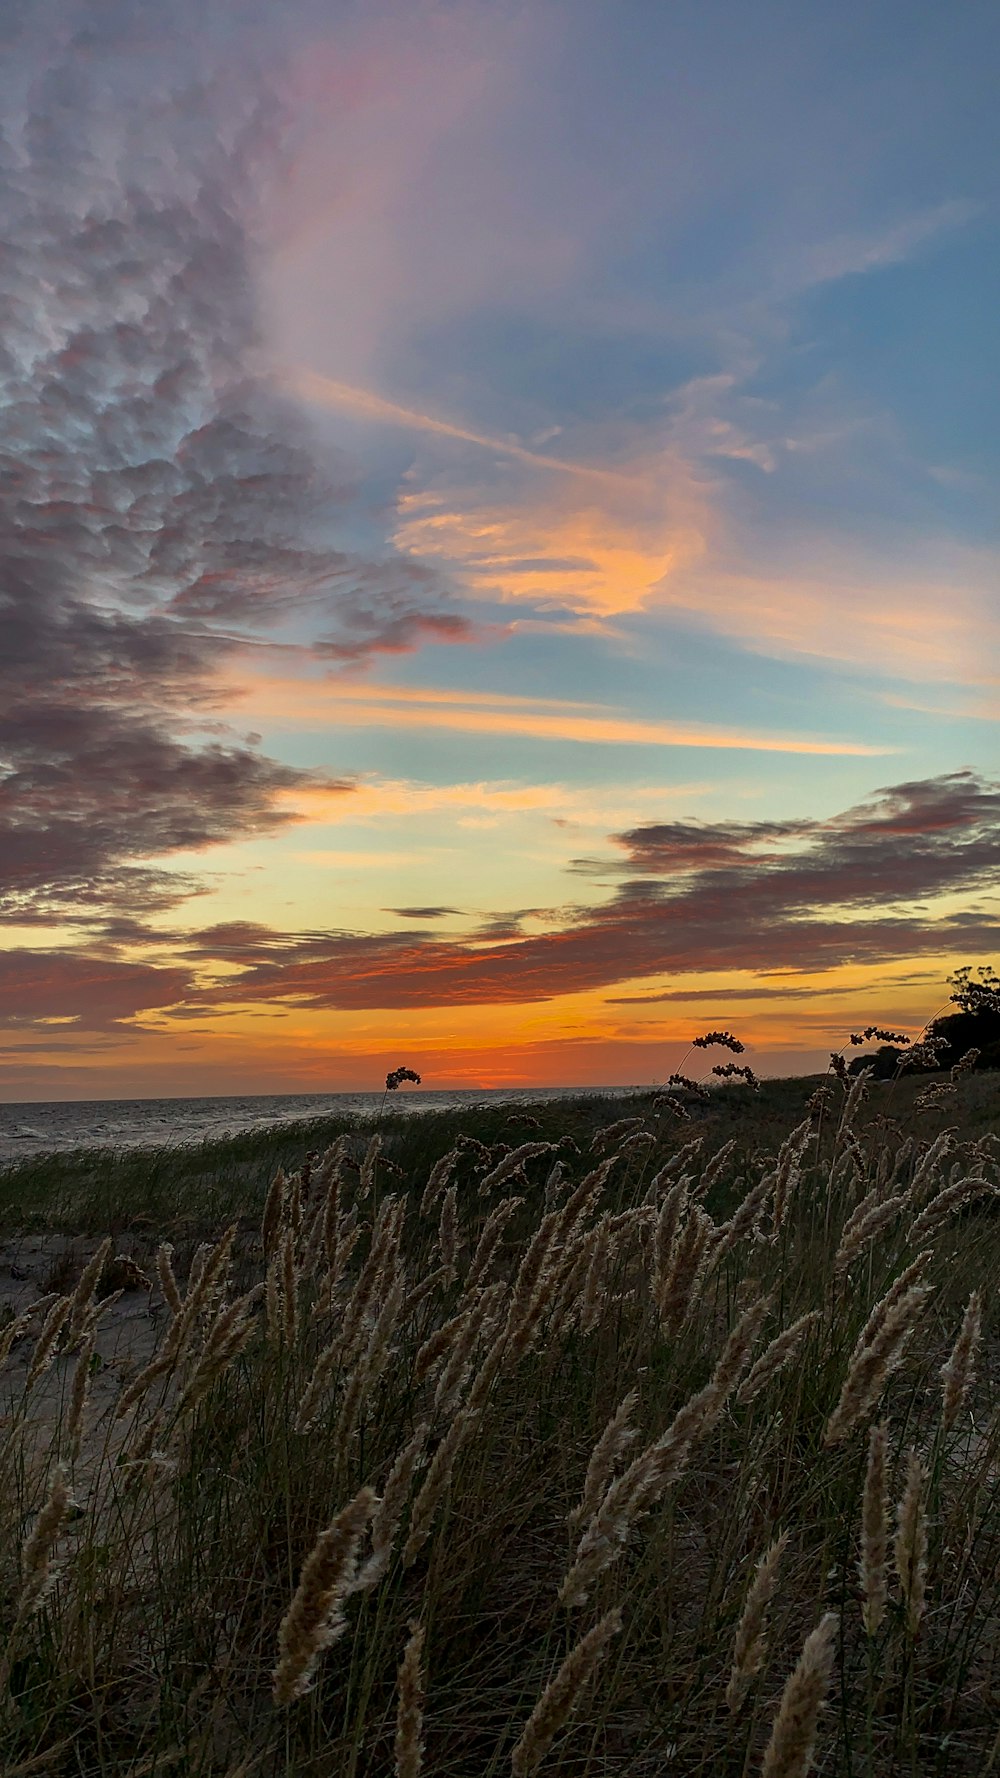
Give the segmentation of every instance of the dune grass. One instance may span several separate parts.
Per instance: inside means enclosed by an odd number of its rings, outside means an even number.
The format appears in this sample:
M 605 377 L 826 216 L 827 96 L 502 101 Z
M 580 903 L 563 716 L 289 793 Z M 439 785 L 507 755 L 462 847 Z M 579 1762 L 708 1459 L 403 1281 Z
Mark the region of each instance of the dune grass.
M 183 1153 L 39 1160 L 2 1175 L 6 1230 L 116 1236 L 106 1251 L 81 1240 L 75 1271 L 35 1315 L 8 1330 L 3 1375 L 0 1769 L 75 1774 L 479 1778 L 503 1774 L 804 1774 L 943 1774 L 1000 1771 L 1000 1462 L 994 1278 L 1000 1258 L 995 1076 L 969 1077 L 946 1106 L 921 1114 L 906 1080 L 891 1091 L 811 1081 L 723 1089 L 682 1118 L 651 1095 L 384 1120 L 377 1131 L 315 1124 Z M 103 1332 L 136 1293 L 114 1298 L 116 1246 L 147 1256 L 155 1337 L 142 1354 L 101 1360 Z

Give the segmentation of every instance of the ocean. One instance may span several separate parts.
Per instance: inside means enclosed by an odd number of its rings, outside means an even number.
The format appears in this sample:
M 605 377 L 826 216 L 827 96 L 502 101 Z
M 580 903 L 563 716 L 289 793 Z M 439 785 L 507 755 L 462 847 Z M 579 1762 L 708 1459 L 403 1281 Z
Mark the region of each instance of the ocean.
M 64 1153 L 81 1149 L 157 1148 L 177 1144 L 195 1144 L 244 1132 L 321 1117 L 371 1117 L 377 1113 L 384 1095 L 377 1093 L 312 1094 L 84 1101 L 0 1103 L 0 1164 L 47 1152 Z M 599 1088 L 566 1088 L 427 1091 L 402 1089 L 387 1097 L 386 1110 L 393 1113 L 438 1110 L 502 1103 L 524 1105 L 598 1091 L 614 1099 L 637 1089 L 622 1087 Z

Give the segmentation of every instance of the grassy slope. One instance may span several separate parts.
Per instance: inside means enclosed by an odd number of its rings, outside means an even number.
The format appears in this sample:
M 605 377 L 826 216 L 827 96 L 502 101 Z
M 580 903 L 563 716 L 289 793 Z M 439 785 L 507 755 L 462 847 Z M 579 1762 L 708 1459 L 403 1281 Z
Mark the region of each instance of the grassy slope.
M 314 1124 L 181 1153 L 37 1161 L 2 1178 L 6 1227 L 131 1230 L 139 1246 L 174 1238 L 178 1276 L 189 1291 L 196 1235 L 240 1215 L 232 1292 L 269 1278 L 238 1353 L 189 1394 L 227 1309 L 226 1266 L 174 1373 L 155 1377 L 130 1413 L 113 1418 L 131 1367 L 111 1358 L 107 1394 L 85 1412 L 82 1452 L 74 1458 L 67 1421 L 78 1359 L 71 1341 L 34 1392 L 25 1386 L 34 1335 L 19 1342 L 6 1369 L 7 1417 L 0 1440 L 0 1620 L 10 1635 L 26 1570 L 17 1548 L 42 1508 L 60 1455 L 82 1508 L 55 1548 L 63 1575 L 39 1612 L 16 1627 L 0 1717 L 0 1770 L 130 1778 L 162 1770 L 196 1778 L 391 1778 L 397 1669 L 412 1619 L 425 1626 L 427 1778 L 504 1778 L 533 1705 L 569 1649 L 610 1607 L 622 1609 L 623 1632 L 540 1769 L 543 1778 L 746 1778 L 759 1771 L 777 1702 L 806 1635 L 830 1609 L 841 1621 L 819 1745 L 824 1778 L 980 1778 L 997 1752 L 996 1703 L 1000 1653 L 1000 1404 L 995 1373 L 1000 1223 L 989 1197 L 995 1162 L 970 1146 L 996 1125 L 998 1077 L 967 1079 L 947 1108 L 922 1117 L 913 1108 L 922 1084 L 904 1082 L 857 1105 L 853 1138 L 838 1137 L 839 1087 L 783 1219 L 765 1195 L 759 1217 L 717 1248 L 686 1302 L 684 1267 L 661 1293 L 651 1224 L 669 1193 L 652 1175 L 698 1130 L 685 1226 L 729 1217 L 801 1117 L 814 1081 L 769 1082 L 759 1096 L 728 1088 L 688 1125 L 652 1111 L 651 1098 L 559 1102 L 512 1117 L 509 1108 L 384 1120 L 387 1157 L 366 1196 L 349 1168 L 337 1202 L 348 1219 L 356 1206 L 362 1237 L 331 1298 L 311 1195 L 292 1191 L 262 1255 L 261 1211 L 267 1180 L 337 1132 Z M 616 1406 L 634 1389 L 635 1439 L 616 1467 L 657 1440 L 705 1383 L 741 1311 L 762 1296 L 769 1304 L 755 1353 L 808 1310 L 817 1316 L 795 1360 L 748 1403 L 734 1396 L 692 1443 L 681 1468 L 629 1526 L 581 1606 L 558 1603 L 580 1531 L 567 1528 L 597 1439 Z M 488 1383 L 413 1552 L 405 1552 L 435 1465 L 416 1474 L 383 1580 L 347 1601 L 345 1634 L 319 1658 L 316 1688 L 290 1706 L 270 1699 L 279 1627 L 316 1536 L 364 1485 L 383 1491 L 395 1460 L 423 1422 L 429 1455 L 443 1450 L 482 1378 Z M 519 1346 L 517 1275 L 541 1222 L 550 1155 L 481 1196 L 473 1153 L 460 1159 L 450 1234 L 447 1199 L 419 1208 L 429 1168 L 458 1133 L 493 1143 L 568 1137 L 569 1186 L 593 1167 L 590 1138 L 613 1118 L 648 1112 L 653 1143 L 620 1149 L 598 1197 L 556 1234 L 539 1281 L 534 1335 Z M 916 1632 L 909 1628 L 890 1554 L 888 1611 L 871 1641 L 862 1630 L 856 1560 L 868 1427 L 877 1413 L 889 1426 L 888 1506 L 900 1500 L 909 1449 L 920 1453 L 929 1541 L 926 1603 Z M 927 1247 L 927 1295 L 903 1358 L 842 1444 L 823 1441 L 863 1326 L 888 1286 Z M 761 1660 L 738 1711 L 725 1707 L 734 1633 L 754 1566 L 779 1530 L 789 1534 Z M 984 1337 L 970 1401 L 953 1427 L 942 1426 L 940 1373 L 973 1287 L 983 1291 Z M 417 1354 L 465 1305 L 473 1338 L 452 1401 L 439 1399 L 452 1345 L 425 1374 Z M 405 1197 L 405 1221 L 385 1249 L 367 1311 L 344 1343 L 386 1192 Z M 833 1262 L 846 1223 L 865 1195 L 910 1193 L 842 1271 Z M 511 1191 L 520 1199 L 479 1291 L 469 1286 L 470 1261 L 487 1217 Z M 923 1228 L 917 1219 L 956 1176 L 988 1170 L 974 1203 Z M 296 1420 L 322 1350 L 332 1352 L 313 1425 Z M 920 1152 L 948 1124 L 956 1139 L 931 1176 L 920 1177 Z M 587 1317 L 587 1279 L 606 1218 L 615 1228 Z M 736 1148 L 702 1193 L 703 1168 L 730 1137 Z M 55 1376 L 63 1411 L 41 1415 L 38 1394 Z M 554 1215 L 572 1203 L 566 1185 L 553 1193 Z
M 78 1235 L 131 1232 L 178 1240 L 238 1219 L 257 1226 L 268 1186 L 279 1165 L 290 1171 L 308 1150 L 321 1151 L 344 1131 L 356 1134 L 359 1155 L 376 1123 L 323 1118 L 186 1147 L 117 1151 L 104 1149 L 35 1157 L 0 1168 L 0 1233 L 47 1231 Z M 598 1128 L 623 1115 L 644 1115 L 664 1142 L 704 1132 L 709 1147 L 735 1135 L 741 1160 L 760 1149 L 773 1151 L 803 1113 L 807 1099 L 823 1081 L 819 1076 L 764 1081 L 758 1093 L 739 1085 L 715 1089 L 711 1106 L 692 1105 L 687 1123 L 670 1112 L 654 1113 L 655 1092 L 643 1091 L 611 1101 L 599 1094 L 534 1104 L 525 1113 L 502 1104 L 412 1115 L 389 1110 L 378 1123 L 388 1158 L 403 1169 L 400 1185 L 414 1186 L 461 1132 L 489 1144 L 571 1136 L 584 1148 Z M 1000 1122 L 1000 1074 L 981 1074 L 965 1082 L 958 1098 L 927 1114 L 914 1111 L 914 1102 L 927 1085 L 927 1077 L 905 1078 L 888 1086 L 875 1086 L 860 1119 L 862 1126 L 887 1117 L 899 1132 L 930 1138 L 949 1125 L 964 1139 L 980 1136 Z

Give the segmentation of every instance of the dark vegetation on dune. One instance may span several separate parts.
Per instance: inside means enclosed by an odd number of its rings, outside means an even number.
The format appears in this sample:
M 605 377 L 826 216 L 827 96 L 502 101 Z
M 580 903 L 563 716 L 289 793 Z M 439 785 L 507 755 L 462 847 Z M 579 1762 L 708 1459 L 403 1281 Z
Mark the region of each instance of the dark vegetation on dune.
M 1000 1770 L 1000 1407 L 995 1280 L 1000 1264 L 1000 1075 L 958 1060 L 946 1076 L 926 1039 L 887 1083 L 850 1075 L 847 1044 L 824 1078 L 749 1083 L 740 1063 L 654 1091 L 406 1116 L 385 1107 L 377 1125 L 320 1120 L 184 1150 L 43 1157 L 0 1174 L 7 1318 L 0 1312 L 0 1767 L 6 1776 L 241 1778 L 546 1778 L 801 1778 L 814 1767 L 829 1778 L 970 1778 Z M 730 1033 L 710 1033 L 691 1048 L 742 1052 Z

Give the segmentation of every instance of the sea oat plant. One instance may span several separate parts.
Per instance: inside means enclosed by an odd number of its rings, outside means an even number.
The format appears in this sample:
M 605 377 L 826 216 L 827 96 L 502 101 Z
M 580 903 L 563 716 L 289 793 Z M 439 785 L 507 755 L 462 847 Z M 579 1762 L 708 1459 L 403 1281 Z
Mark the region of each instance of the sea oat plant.
M 0 1631 L 5 1639 L 0 1768 L 100 1778 L 164 1770 L 184 1778 L 366 1778 L 366 1774 L 529 1771 L 599 1778 L 662 1772 L 802 1774 L 814 1755 L 829 1778 L 870 1778 L 946 1744 L 945 1778 L 984 1771 L 996 1734 L 990 1686 L 1000 1655 L 1000 1430 L 993 1377 L 994 1274 L 1000 1259 L 988 1077 L 962 1075 L 948 1133 L 876 1114 L 858 1090 L 847 1123 L 809 1111 L 807 1083 L 765 1083 L 748 1110 L 718 1095 L 683 1134 L 668 1108 L 568 1102 L 541 1110 L 529 1143 L 502 1112 L 382 1120 L 380 1128 L 275 1136 L 262 1143 L 253 1189 L 227 1198 L 224 1154 L 199 1227 L 179 1205 L 129 1234 L 128 1213 L 139 1201 L 135 1159 L 113 1251 L 133 1249 L 155 1289 L 109 1291 L 100 1226 L 56 1298 L 22 1282 L 0 1339 Z M 846 1265 L 836 1257 L 847 1230 L 862 1236 Z

